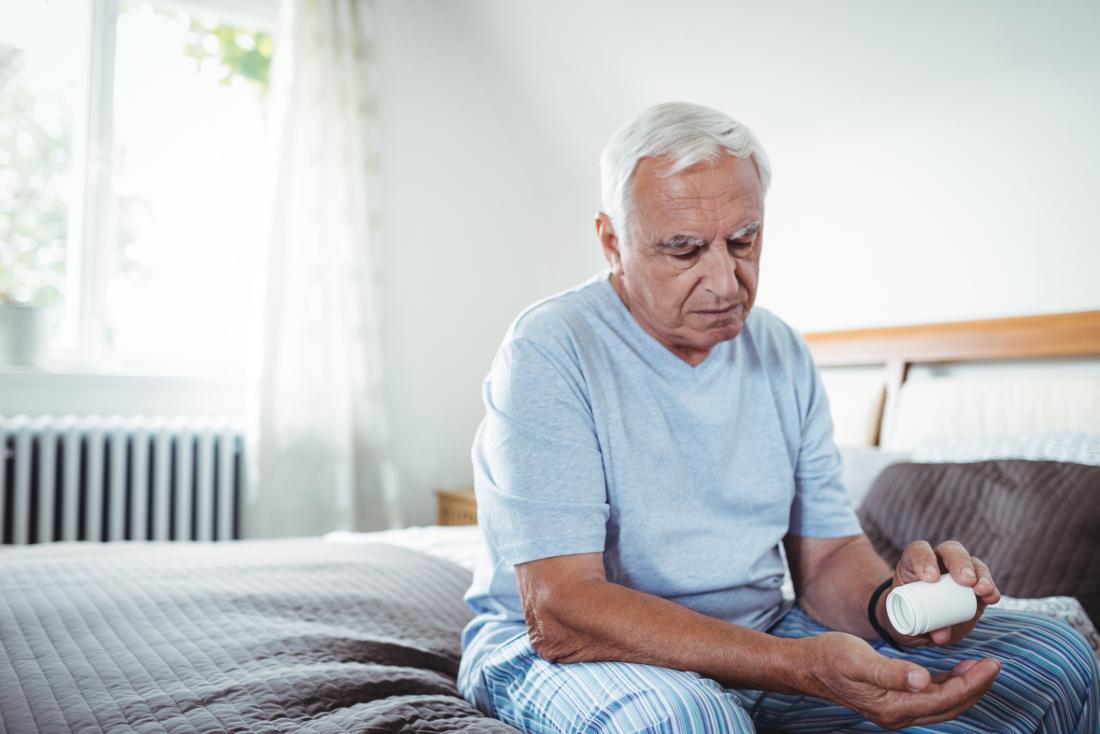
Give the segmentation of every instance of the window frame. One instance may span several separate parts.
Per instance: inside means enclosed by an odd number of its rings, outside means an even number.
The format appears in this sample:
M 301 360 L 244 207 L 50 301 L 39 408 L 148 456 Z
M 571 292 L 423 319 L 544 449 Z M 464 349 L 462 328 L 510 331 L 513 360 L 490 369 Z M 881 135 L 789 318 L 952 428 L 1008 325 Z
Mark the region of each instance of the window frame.
M 144 366 L 136 370 L 112 358 L 108 363 L 106 295 L 114 270 L 113 173 L 115 56 L 121 0 L 90 0 L 90 14 L 87 75 L 73 129 L 73 178 L 76 188 L 71 198 L 66 253 L 65 296 L 61 323 L 66 345 L 59 347 L 51 345 L 47 352 L 47 368 L 65 372 L 131 374 L 138 372 L 152 376 L 210 378 L 210 369 L 180 369 L 170 372 Z M 274 34 L 279 11 L 279 0 L 143 0 L 154 8 L 194 14 L 210 13 L 227 22 L 245 24 L 257 30 Z

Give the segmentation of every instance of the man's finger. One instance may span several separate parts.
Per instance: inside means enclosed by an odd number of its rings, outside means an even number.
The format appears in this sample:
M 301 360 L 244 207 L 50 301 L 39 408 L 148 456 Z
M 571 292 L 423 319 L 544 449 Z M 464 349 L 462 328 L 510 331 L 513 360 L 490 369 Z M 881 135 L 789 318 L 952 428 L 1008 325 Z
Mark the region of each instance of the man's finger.
M 974 659 L 965 659 L 956 664 L 950 671 L 940 672 L 933 675 L 931 680 L 935 683 L 943 683 L 952 677 L 963 675 L 968 670 L 975 665 L 978 661 Z
M 960 542 L 953 540 L 942 542 L 935 550 L 936 554 L 952 577 L 958 584 L 969 587 L 974 586 L 978 580 L 978 576 L 970 554 Z
M 991 686 L 1000 666 L 996 660 L 984 659 L 972 665 L 961 675 L 950 676 L 942 682 L 931 683 L 926 690 L 910 693 L 896 693 L 897 712 L 915 724 L 930 723 L 943 720 L 946 713 L 950 719 L 972 706 Z
M 889 690 L 914 692 L 924 690 L 931 682 L 931 674 L 927 669 L 916 664 L 894 659 L 875 653 L 878 660 L 874 666 L 871 682 L 880 688 Z
M 904 710 L 911 712 L 912 724 L 921 725 L 954 718 L 974 705 L 991 687 L 996 676 L 1000 669 L 1000 663 L 994 659 L 987 658 L 970 666 L 962 676 L 954 676 L 940 685 L 934 685 L 927 691 L 916 694 L 910 694 L 904 704 Z
M 977 661 L 964 672 L 962 676 L 968 684 L 976 688 L 991 686 L 994 679 L 1000 671 L 1002 667 L 1000 661 L 994 658 L 985 658 Z
M 915 541 L 906 547 L 896 569 L 902 583 L 908 583 L 919 580 L 934 582 L 940 578 L 939 564 L 935 553 L 929 543 L 925 541 Z
M 989 687 L 1000 669 L 1000 663 L 994 659 L 988 658 L 977 661 L 971 665 L 960 675 L 952 676 L 942 684 L 924 692 L 925 695 L 937 697 L 945 706 L 965 700 L 974 692 L 983 692 Z
M 950 642 L 952 635 L 952 627 L 945 627 L 930 631 L 930 636 L 933 642 L 938 645 L 945 645 Z
M 952 670 L 953 673 L 961 675 L 964 674 L 979 661 L 975 659 L 965 659 L 956 664 Z
M 978 574 L 978 581 L 974 588 L 976 594 L 987 604 L 995 604 L 1000 600 L 1001 596 L 992 577 L 991 573 L 987 565 L 977 557 L 972 557 L 972 562 Z

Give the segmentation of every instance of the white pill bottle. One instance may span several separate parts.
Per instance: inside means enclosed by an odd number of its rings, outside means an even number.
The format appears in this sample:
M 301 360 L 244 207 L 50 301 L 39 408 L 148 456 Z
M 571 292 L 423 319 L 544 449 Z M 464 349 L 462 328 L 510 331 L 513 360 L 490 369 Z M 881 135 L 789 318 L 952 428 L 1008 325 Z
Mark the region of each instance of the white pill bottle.
M 886 610 L 892 626 L 900 633 L 907 636 L 915 636 L 972 619 L 977 612 L 977 598 L 972 587 L 959 585 L 949 574 L 945 574 L 936 582 L 913 582 L 894 588 L 886 598 Z

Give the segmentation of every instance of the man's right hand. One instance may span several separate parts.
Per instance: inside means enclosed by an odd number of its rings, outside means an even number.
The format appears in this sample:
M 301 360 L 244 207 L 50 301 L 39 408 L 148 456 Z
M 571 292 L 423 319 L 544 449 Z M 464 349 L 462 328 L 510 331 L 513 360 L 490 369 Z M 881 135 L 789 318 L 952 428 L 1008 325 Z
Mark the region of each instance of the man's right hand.
M 1001 666 L 995 659 L 960 661 L 952 671 L 931 675 L 927 669 L 915 663 L 889 658 L 878 653 L 864 640 L 846 633 L 830 632 L 800 640 L 804 655 L 799 688 L 807 694 L 827 699 L 851 709 L 885 729 L 894 730 L 909 726 L 929 724 L 953 719 L 976 703 L 991 686 Z

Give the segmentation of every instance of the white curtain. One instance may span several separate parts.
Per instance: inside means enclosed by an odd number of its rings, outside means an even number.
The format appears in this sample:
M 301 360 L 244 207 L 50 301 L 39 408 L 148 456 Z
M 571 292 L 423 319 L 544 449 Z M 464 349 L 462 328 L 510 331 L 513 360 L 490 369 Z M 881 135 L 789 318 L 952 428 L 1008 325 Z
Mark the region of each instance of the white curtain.
M 317 535 L 332 530 L 371 530 L 404 525 L 394 471 L 388 459 L 376 291 L 380 286 L 380 270 L 371 225 L 371 191 L 375 177 L 376 78 L 372 34 L 373 3 L 366 0 L 284 0 L 274 53 L 270 107 L 276 161 L 274 203 L 265 269 L 262 341 L 252 378 L 248 448 L 250 485 L 245 510 L 246 537 Z

